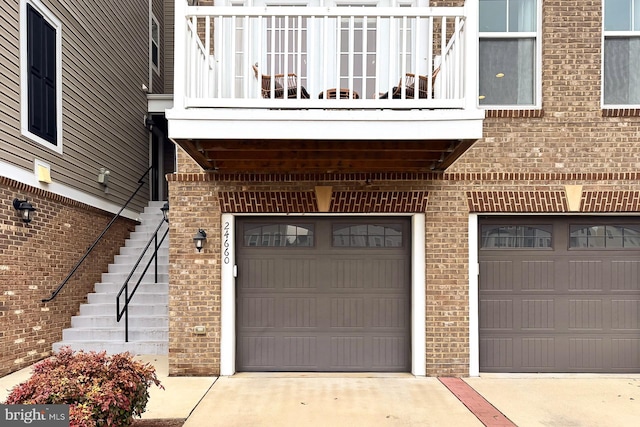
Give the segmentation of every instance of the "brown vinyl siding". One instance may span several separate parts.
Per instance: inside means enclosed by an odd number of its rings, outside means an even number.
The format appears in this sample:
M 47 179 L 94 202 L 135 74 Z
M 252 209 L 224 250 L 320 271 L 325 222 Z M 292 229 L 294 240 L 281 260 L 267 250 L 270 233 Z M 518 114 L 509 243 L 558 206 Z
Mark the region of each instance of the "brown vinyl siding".
M 62 75 L 58 82 L 62 87 L 62 111 L 63 151 L 62 155 L 22 136 L 20 130 L 19 2 L 12 4 L 3 3 L 0 33 L 0 74 L 3 78 L 4 86 L 0 100 L 0 116 L 4 125 L 0 127 L 0 140 L 4 141 L 3 160 L 30 172 L 35 158 L 50 163 L 52 180 L 96 197 L 103 198 L 116 204 L 123 204 L 137 186 L 137 181 L 148 166 L 148 133 L 143 124 L 143 117 L 146 112 L 146 97 L 140 86 L 148 82 L 148 3 L 144 0 L 126 2 L 113 0 L 98 3 L 76 2 L 62 4 L 59 0 L 43 4 L 62 22 Z M 96 179 L 100 167 L 110 169 L 111 175 L 108 196 Z M 148 199 L 148 190 L 143 189 L 130 206 L 135 210 L 141 210 Z
M 163 60 L 164 72 L 163 70 L 164 80 L 164 93 L 173 94 L 174 62 L 174 25 L 175 9 L 174 0 L 164 0 L 164 25 L 162 29 L 163 46 L 161 50 L 161 57 Z

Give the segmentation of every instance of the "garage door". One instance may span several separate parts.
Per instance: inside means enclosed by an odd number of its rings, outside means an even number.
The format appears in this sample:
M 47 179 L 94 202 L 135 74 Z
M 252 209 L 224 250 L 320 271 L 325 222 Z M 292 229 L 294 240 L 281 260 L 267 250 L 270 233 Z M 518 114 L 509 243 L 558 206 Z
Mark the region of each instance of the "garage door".
M 640 368 L 640 221 L 626 218 L 550 217 L 531 217 L 524 219 L 507 219 L 503 217 L 480 218 L 479 263 L 480 370 L 484 372 L 590 372 L 597 373 L 638 372 Z
M 388 219 L 352 218 L 345 220 L 314 217 L 310 218 L 241 219 L 237 221 L 238 261 L 237 296 L 237 371 L 357 371 L 410 372 L 410 259 L 409 219 Z

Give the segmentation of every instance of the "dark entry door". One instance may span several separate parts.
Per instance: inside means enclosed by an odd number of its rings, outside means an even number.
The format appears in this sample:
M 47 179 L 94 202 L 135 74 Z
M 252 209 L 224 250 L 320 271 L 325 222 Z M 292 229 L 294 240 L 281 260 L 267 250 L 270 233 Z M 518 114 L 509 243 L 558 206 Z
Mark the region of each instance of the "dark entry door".
M 354 371 L 403 372 L 410 371 L 410 224 L 408 219 L 388 218 L 352 218 L 346 219 L 307 217 L 303 218 L 247 218 L 238 220 L 237 335 L 237 371 Z

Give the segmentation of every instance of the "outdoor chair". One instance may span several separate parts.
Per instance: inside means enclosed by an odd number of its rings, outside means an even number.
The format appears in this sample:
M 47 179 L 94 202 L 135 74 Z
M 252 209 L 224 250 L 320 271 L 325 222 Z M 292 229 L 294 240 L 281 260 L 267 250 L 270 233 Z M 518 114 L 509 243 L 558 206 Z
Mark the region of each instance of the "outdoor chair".
M 406 73 L 404 79 L 401 79 L 397 86 L 390 90 L 392 99 L 402 99 L 402 88 L 405 87 L 405 99 L 415 99 L 415 88 L 416 78 L 418 81 L 418 98 L 424 99 L 425 98 L 429 98 L 428 85 L 429 79 L 427 76 L 419 75 L 417 76 L 412 73 Z M 431 79 L 432 91 L 431 96 L 433 99 L 433 90 L 435 86 L 436 78 L 440 70 L 440 66 L 432 72 Z M 381 95 L 379 99 L 388 99 L 390 93 L 388 92 Z
M 327 99 L 358 99 L 360 98 L 359 94 L 355 91 L 351 91 L 346 88 L 337 89 L 333 88 L 322 92 L 319 95 L 319 99 L 323 99 L 326 91 Z
M 271 83 L 274 82 L 273 98 L 278 99 L 290 98 L 291 99 L 296 99 L 298 91 L 298 79 L 296 73 L 290 73 L 288 74 L 276 74 L 272 76 L 263 74 L 261 76 L 261 96 L 266 99 L 271 99 L 272 97 Z M 310 96 L 304 86 L 300 86 L 300 99 L 310 99 Z M 253 68 L 257 79 L 258 76 L 258 68 L 254 65 Z M 286 98 L 285 95 L 285 82 L 286 84 Z

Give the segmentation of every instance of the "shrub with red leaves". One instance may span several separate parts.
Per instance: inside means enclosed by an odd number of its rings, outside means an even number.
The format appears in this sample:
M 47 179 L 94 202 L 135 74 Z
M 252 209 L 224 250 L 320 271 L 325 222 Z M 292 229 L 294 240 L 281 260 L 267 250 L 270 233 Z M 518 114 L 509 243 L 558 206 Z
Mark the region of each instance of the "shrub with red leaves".
M 145 410 L 149 397 L 148 389 L 153 384 L 163 389 L 156 375 L 154 367 L 134 360 L 130 353 L 124 353 L 107 356 L 105 352 L 74 352 L 66 346 L 53 356 L 34 365 L 32 376 L 25 382 L 13 388 L 5 403 L 10 404 L 70 404 L 70 427 L 123 426 L 131 425 L 134 417 L 139 417 Z

